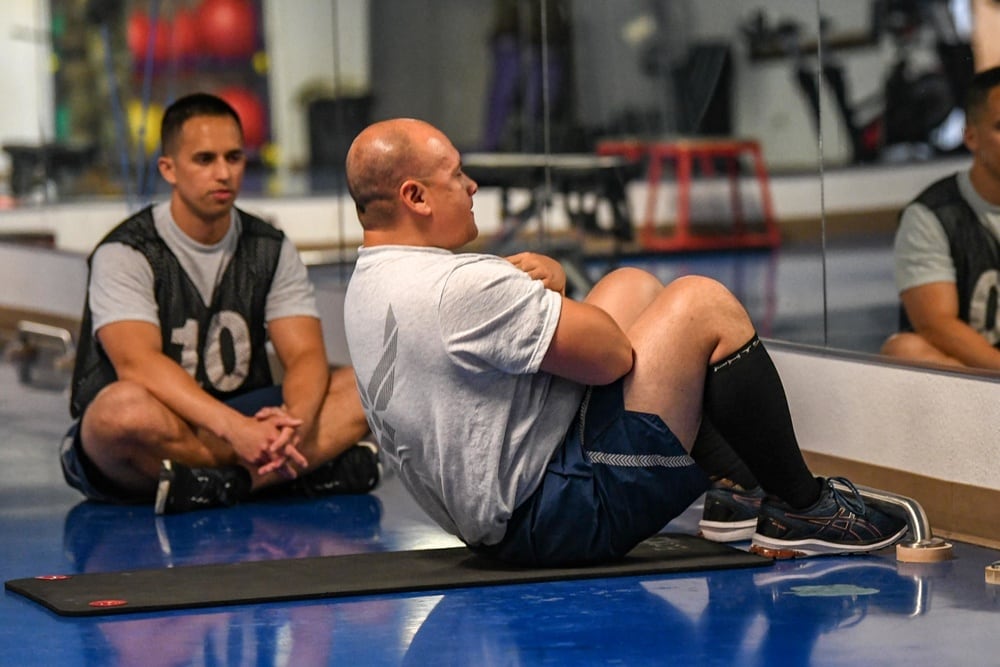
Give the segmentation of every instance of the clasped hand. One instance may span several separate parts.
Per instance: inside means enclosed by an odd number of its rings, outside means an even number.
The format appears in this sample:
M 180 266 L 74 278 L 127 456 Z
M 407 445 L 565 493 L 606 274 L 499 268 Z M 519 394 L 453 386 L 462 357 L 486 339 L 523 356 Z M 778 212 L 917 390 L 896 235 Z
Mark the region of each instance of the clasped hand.
M 565 295 L 566 281 L 566 275 L 560 263 L 556 260 L 545 255 L 529 252 L 523 252 L 504 258 L 532 278 L 541 282 L 549 290 Z
M 291 480 L 298 476 L 298 469 L 307 467 L 308 461 L 298 448 L 301 444 L 302 438 L 300 431 L 303 421 L 290 415 L 283 407 L 264 407 L 254 415 L 254 420 L 259 424 L 269 426 L 270 432 L 266 442 L 256 448 L 254 457 L 248 462 L 257 467 L 258 474 L 263 475 L 275 472 Z

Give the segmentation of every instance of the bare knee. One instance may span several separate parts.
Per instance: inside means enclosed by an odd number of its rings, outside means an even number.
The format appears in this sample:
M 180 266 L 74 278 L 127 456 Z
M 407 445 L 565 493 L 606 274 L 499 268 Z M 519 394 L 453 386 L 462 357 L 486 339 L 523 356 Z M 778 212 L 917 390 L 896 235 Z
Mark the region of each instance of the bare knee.
M 85 412 L 83 427 L 83 442 L 112 442 L 137 439 L 140 435 L 149 431 L 158 403 L 146 388 L 137 383 L 128 381 L 116 381 L 100 391 Z
M 588 295 L 586 301 L 600 306 L 604 303 L 611 302 L 618 302 L 624 299 L 632 303 L 647 304 L 657 297 L 663 288 L 663 283 L 654 275 L 646 271 L 632 267 L 622 267 L 614 270 L 601 278 Z
M 907 332 L 892 334 L 884 343 L 881 349 L 882 354 L 899 358 L 912 358 L 923 355 L 930 346 L 928 342 L 919 335 L 915 333 Z
M 138 493 L 148 493 L 158 474 L 160 460 L 164 458 L 177 458 L 176 452 L 164 450 L 164 443 L 179 440 L 185 423 L 174 415 L 143 386 L 135 382 L 117 381 L 102 389 L 87 408 L 80 426 L 82 445 L 91 461 L 107 476 L 120 486 Z
M 724 285 L 713 279 L 701 276 L 686 276 L 671 282 L 664 290 L 657 305 L 662 306 L 664 316 L 672 325 L 683 329 L 690 345 L 697 347 L 707 346 L 709 364 L 713 363 L 733 352 L 751 338 L 755 331 L 752 321 L 741 303 Z
M 665 299 L 669 300 L 674 308 L 690 312 L 694 315 L 714 317 L 749 319 L 742 305 L 726 286 L 714 279 L 708 277 L 691 275 L 678 278 L 671 282 L 665 290 Z
M 611 286 L 617 288 L 625 288 L 636 290 L 653 295 L 657 294 L 663 287 L 663 283 L 654 275 L 647 271 L 633 267 L 621 267 L 610 272 L 599 281 L 595 289 L 604 286 Z
M 695 325 L 716 328 L 734 321 L 741 322 L 749 322 L 749 317 L 739 300 L 721 283 L 709 277 L 692 275 L 678 278 L 655 291 L 656 296 L 644 317 L 668 317 L 672 319 L 688 319 Z
M 317 426 L 306 439 L 303 451 L 311 463 L 321 463 L 338 455 L 369 434 L 369 430 L 353 368 L 349 366 L 332 368 L 328 393 L 321 408 Z
M 601 279 L 587 296 L 586 302 L 600 308 L 609 314 L 626 331 L 646 308 L 658 298 L 664 287 L 658 278 L 646 271 L 630 267 L 625 267 L 614 270 Z
M 327 400 L 329 406 L 340 412 L 349 431 L 354 435 L 361 428 L 359 438 L 368 432 L 368 427 L 353 367 L 343 367 L 336 370 L 331 374 L 330 391 Z
M 329 389 L 328 394 L 333 395 L 338 394 L 345 391 L 349 393 L 356 390 L 357 385 L 353 368 L 350 366 L 339 366 L 331 368 L 330 376 Z
M 909 332 L 901 332 L 891 336 L 886 340 L 881 349 L 881 354 L 903 360 L 962 366 L 961 362 L 949 356 L 930 343 L 927 339 L 917 333 Z

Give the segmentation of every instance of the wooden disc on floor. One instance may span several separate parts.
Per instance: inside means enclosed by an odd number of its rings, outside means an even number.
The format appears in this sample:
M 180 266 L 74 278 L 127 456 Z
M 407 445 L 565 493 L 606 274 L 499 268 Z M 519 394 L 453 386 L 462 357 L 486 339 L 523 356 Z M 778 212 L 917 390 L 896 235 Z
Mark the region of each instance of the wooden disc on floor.
M 897 560 L 902 562 L 919 563 L 939 562 L 948 560 L 953 557 L 953 545 L 939 538 L 931 538 L 923 541 L 901 543 L 897 544 L 896 550 Z
M 996 561 L 985 567 L 985 582 L 991 584 L 1000 584 L 1000 561 Z

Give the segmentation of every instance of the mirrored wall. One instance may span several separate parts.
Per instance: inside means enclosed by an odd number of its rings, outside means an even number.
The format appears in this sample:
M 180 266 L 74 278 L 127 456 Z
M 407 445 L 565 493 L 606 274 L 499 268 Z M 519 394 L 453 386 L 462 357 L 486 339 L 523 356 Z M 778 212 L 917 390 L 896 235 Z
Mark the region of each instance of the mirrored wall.
M 20 1 L 42 25 L 23 35 L 51 50 L 51 91 L 36 93 L 52 127 L 31 138 L 0 131 L 8 167 L 8 191 L 17 198 L 60 202 L 163 194 L 155 172 L 158 115 L 170 100 L 193 90 L 212 90 L 228 98 L 245 119 L 252 172 L 243 194 L 270 198 L 341 196 L 343 156 L 354 134 L 370 121 L 396 116 L 422 117 L 444 130 L 481 173 L 477 210 L 486 248 L 504 233 L 567 255 L 587 280 L 620 263 L 638 263 L 667 279 L 690 272 L 713 274 L 737 292 L 766 336 L 873 353 L 897 324 L 891 261 L 892 236 L 899 208 L 931 181 L 968 163 L 962 142 L 958 97 L 971 71 L 971 0 L 237 0 Z M 490 170 L 489 154 L 516 160 L 504 166 Z M 590 156 L 590 162 L 568 163 L 571 156 Z M 683 224 L 691 237 L 674 238 Z

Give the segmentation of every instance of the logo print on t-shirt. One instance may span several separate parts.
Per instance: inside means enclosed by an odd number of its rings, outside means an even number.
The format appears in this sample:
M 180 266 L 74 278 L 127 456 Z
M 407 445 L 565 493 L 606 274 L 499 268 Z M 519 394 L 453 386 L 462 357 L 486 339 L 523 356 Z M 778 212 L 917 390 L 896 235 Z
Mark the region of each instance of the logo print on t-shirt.
M 386 316 L 381 355 L 367 386 L 361 389 L 361 397 L 366 413 L 369 417 L 369 425 L 380 444 L 384 447 L 391 448 L 394 442 L 395 429 L 383 420 L 383 415 L 392 397 L 394 389 L 394 373 L 397 355 L 398 325 L 390 305 Z

